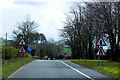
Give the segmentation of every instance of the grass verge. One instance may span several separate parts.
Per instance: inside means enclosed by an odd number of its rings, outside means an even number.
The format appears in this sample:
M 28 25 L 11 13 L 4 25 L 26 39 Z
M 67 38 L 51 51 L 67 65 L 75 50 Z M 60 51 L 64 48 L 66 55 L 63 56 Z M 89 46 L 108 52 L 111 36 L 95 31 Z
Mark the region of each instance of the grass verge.
M 15 59 L 8 61 L 7 61 L 3 63 L 2 64 L 2 78 L 7 78 L 9 76 L 19 68 L 25 64 L 33 60 L 36 60 L 32 58 L 17 58 L 19 59 Z
M 104 62 L 102 66 L 102 62 L 101 60 L 99 65 L 98 62 L 98 60 L 83 60 L 79 59 L 81 60 L 76 59 L 78 60 L 74 59 L 70 59 L 72 60 L 68 60 L 66 61 L 71 61 L 75 63 L 80 64 L 89 68 L 94 69 L 102 73 L 107 74 L 112 77 L 120 80 L 120 76 L 119 78 L 120 74 L 119 75 L 120 70 L 118 69 L 118 65 L 120 65 L 120 63 L 116 62 L 114 62 L 107 60 L 102 61 Z

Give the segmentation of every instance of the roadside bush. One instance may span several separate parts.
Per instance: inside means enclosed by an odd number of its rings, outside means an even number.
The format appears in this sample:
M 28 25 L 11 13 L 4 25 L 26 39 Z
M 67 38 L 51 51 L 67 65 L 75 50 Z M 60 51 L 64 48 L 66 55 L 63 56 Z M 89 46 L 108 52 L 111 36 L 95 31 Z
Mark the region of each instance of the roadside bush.
M 31 55 L 28 53 L 19 53 L 18 52 L 17 57 L 22 58 L 22 57 L 31 58 Z
M 17 57 L 22 58 L 23 56 L 23 54 L 21 53 L 17 53 Z
M 8 60 L 14 58 L 20 58 L 24 57 L 31 58 L 31 55 L 28 53 L 18 53 L 18 49 L 17 49 L 13 47 L 7 46 L 3 46 L 2 49 L 2 59 L 4 60 Z
M 5 49 L 6 48 L 2 47 L 2 59 L 5 59 Z
M 19 51 L 15 48 L 8 46 L 3 46 L 2 49 L 2 59 L 7 59 L 5 60 L 10 59 L 17 57 L 17 52 Z
M 25 57 L 30 58 L 31 58 L 31 55 L 29 53 L 25 53 Z

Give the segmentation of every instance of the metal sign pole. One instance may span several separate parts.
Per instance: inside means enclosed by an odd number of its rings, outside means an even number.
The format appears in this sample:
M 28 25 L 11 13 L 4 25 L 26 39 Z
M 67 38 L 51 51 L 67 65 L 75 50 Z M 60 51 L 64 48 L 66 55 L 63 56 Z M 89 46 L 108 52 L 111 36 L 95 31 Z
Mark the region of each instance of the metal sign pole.
M 100 57 L 98 55 L 98 66 L 100 62 L 99 61 Z
M 103 64 L 103 55 L 102 57 L 102 66 Z
M 28 53 L 29 55 L 29 50 Z
M 31 55 L 31 52 L 29 50 L 29 55 Z
M 102 56 L 102 66 L 103 64 L 103 56 L 106 56 L 106 53 L 104 51 L 103 46 L 107 46 L 105 42 L 106 41 L 104 41 L 102 36 L 101 35 L 96 44 L 96 46 L 98 46 L 99 47 L 98 52 L 97 51 L 96 56 L 98 56 L 98 64 L 100 64 L 99 59 L 100 61 L 100 56 Z

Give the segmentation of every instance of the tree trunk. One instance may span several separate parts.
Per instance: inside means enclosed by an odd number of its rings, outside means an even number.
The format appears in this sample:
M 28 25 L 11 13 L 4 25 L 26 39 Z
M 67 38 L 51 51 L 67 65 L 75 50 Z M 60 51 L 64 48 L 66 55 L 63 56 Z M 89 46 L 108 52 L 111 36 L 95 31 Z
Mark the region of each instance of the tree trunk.
M 89 39 L 89 54 L 88 52 L 89 56 L 89 59 L 93 59 L 92 50 L 92 41 L 90 36 Z

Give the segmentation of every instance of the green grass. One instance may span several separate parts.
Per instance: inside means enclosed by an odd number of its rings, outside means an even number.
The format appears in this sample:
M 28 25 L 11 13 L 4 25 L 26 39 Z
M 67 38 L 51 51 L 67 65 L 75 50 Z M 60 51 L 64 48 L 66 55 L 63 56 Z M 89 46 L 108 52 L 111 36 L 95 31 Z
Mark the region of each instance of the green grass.
M 31 58 L 17 58 L 19 59 L 10 60 L 12 61 L 7 61 L 3 63 L 2 64 L 2 78 L 7 78 L 7 77 L 11 75 L 9 74 L 11 74 L 16 71 L 16 70 L 22 66 L 26 63 L 35 59 Z
M 5 46 L 6 44 L 6 42 L 2 40 L 0 40 L 0 46 Z M 7 44 L 8 45 L 10 45 L 10 41 L 8 39 Z
M 2 79 L 2 62 L 0 60 L 0 80 Z
M 7 44 L 3 41 L 1 40 L 0 40 L 0 45 L 3 46 Z
M 63 50 L 63 52 L 68 53 L 69 57 L 71 54 L 71 49 L 66 47 L 64 47 Z
M 98 63 L 98 60 L 80 60 L 76 59 L 78 60 L 73 59 L 72 60 L 68 60 L 66 61 L 71 61 L 77 63 L 77 64 L 81 64 L 92 69 L 94 69 L 102 73 L 107 74 L 114 78 L 117 78 L 117 80 L 120 75 L 120 73 L 119 75 L 120 69 L 118 72 L 118 65 L 120 65 L 120 63 L 116 62 L 114 62 L 107 60 L 102 61 L 104 62 L 102 66 L 102 62 L 101 60 L 99 65 Z M 119 80 L 120 80 L 120 79 L 119 78 Z

